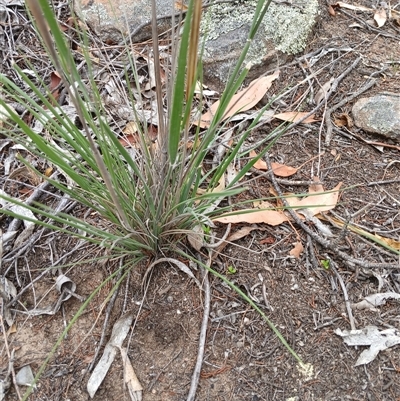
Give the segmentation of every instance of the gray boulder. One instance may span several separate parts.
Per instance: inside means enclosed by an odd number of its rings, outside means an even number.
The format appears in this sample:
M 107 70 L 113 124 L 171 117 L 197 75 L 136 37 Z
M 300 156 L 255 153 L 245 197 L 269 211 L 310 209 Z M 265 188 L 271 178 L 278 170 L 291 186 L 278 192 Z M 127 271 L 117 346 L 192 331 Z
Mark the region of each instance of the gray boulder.
M 318 0 L 289 0 L 275 0 L 270 7 L 251 46 L 246 62 L 254 65 L 248 78 L 253 79 L 267 70 L 275 67 L 285 62 L 287 55 L 301 52 L 306 46 L 308 36 L 315 23 L 318 10 Z M 205 9 L 201 28 L 203 41 L 205 45 L 203 61 L 205 83 L 214 88 L 221 90 L 236 62 L 241 51 L 246 43 L 257 0 L 238 1 L 233 0 L 226 3 L 218 3 Z M 74 7 L 76 13 L 93 28 L 105 43 L 119 43 L 128 38 L 135 31 L 131 39 L 135 42 L 140 42 L 151 38 L 151 25 L 143 25 L 151 19 L 151 1 L 145 0 L 75 0 Z M 156 0 L 158 17 L 157 21 L 159 33 L 164 32 L 171 27 L 171 15 L 177 11 L 173 9 L 173 2 L 169 0 Z
M 400 142 L 400 94 L 383 93 L 372 97 L 359 99 L 353 107 L 352 111 L 355 124 L 360 128 L 369 133 L 375 133 L 394 140 Z
M 288 55 L 299 53 L 305 48 L 308 36 L 314 26 L 318 10 L 318 0 L 292 0 L 292 6 L 283 1 L 271 4 L 251 45 L 245 64 L 249 63 L 253 66 L 248 75 L 248 79 L 255 79 L 266 71 L 285 63 Z M 215 88 L 221 89 L 229 76 L 247 40 L 257 1 L 249 0 L 242 4 L 222 3 L 209 8 L 203 19 L 202 31 L 205 42 L 205 49 L 203 59 L 205 82 Z

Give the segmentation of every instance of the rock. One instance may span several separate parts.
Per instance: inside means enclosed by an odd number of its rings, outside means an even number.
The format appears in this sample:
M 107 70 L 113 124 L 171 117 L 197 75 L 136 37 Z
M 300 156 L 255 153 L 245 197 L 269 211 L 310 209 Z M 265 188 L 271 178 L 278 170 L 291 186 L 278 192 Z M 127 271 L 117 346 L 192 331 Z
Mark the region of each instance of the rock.
M 257 78 L 266 71 L 273 69 L 286 62 L 287 55 L 295 54 L 305 49 L 308 36 L 315 23 L 318 10 L 318 0 L 309 0 L 305 2 L 301 0 L 292 0 L 292 5 L 271 3 L 250 48 L 245 64 L 250 62 L 253 66 L 248 75 L 249 81 Z M 202 24 L 202 33 L 205 38 L 205 48 L 203 58 L 204 75 L 205 83 L 215 89 L 222 89 L 235 65 L 242 50 L 246 43 L 257 1 L 253 0 L 246 0 L 244 4 L 222 3 L 209 8 L 206 12 Z
M 291 0 L 291 5 L 284 1 L 276 0 L 271 5 L 250 48 L 246 62 L 254 65 L 249 74 L 249 79 L 254 79 L 264 72 L 285 62 L 288 54 L 296 54 L 305 48 L 308 35 L 314 26 L 318 10 L 318 0 Z M 205 83 L 215 89 L 222 90 L 242 50 L 246 43 L 257 0 L 247 0 L 243 2 L 233 0 L 226 3 L 218 3 L 205 9 L 201 28 L 203 40 L 205 44 L 203 60 Z M 138 27 L 151 20 L 151 2 L 147 0 L 115 0 L 111 2 L 107 0 L 75 0 L 74 7 L 75 11 L 100 37 L 105 43 L 119 43 L 128 38 L 130 33 L 135 32 L 132 40 L 138 42 L 151 39 L 151 25 L 144 26 L 136 32 Z M 171 0 L 156 0 L 158 20 L 158 32 L 164 32 L 171 27 L 171 16 L 174 12 Z
M 112 2 L 108 0 L 74 0 L 74 12 L 93 29 L 105 43 L 121 43 L 124 39 L 128 39 L 130 33 L 143 24 L 151 20 L 151 1 L 147 0 L 113 0 Z M 157 17 L 168 16 L 164 19 L 158 19 L 158 32 L 162 33 L 171 27 L 171 21 L 169 16 L 178 11 L 173 9 L 171 0 L 156 0 L 157 12 Z M 142 29 L 132 38 L 133 42 L 138 42 L 147 40 L 151 38 L 151 25 L 149 24 Z
M 359 99 L 353 107 L 352 112 L 356 126 L 370 133 L 375 133 L 400 142 L 400 94 L 383 93 L 372 97 Z

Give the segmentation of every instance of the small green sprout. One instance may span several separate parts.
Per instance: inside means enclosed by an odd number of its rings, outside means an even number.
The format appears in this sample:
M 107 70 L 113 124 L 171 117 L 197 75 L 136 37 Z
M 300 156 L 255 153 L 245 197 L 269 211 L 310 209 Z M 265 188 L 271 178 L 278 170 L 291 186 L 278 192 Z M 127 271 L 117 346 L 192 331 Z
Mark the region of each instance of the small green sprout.
M 237 271 L 236 267 L 235 269 L 231 264 L 229 267 L 228 265 L 227 272 L 229 274 L 235 274 Z
M 330 266 L 330 262 L 329 259 L 325 259 L 327 260 L 321 260 L 321 264 L 324 269 L 329 270 Z

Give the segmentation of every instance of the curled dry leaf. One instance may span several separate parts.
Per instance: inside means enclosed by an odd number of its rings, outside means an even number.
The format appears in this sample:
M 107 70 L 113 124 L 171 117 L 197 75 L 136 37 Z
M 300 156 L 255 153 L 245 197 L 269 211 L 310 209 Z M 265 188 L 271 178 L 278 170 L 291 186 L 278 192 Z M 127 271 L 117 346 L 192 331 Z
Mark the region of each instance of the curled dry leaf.
M 127 387 L 129 395 L 130 395 L 131 401 L 142 401 L 142 393 L 143 389 L 135 373 L 127 353 L 127 349 L 121 347 L 120 350 L 122 358 L 123 364 L 124 377 L 124 381 Z
M 387 18 L 386 10 L 382 8 L 377 10 L 376 10 L 374 14 L 374 20 L 376 21 L 377 25 L 379 28 L 385 25 Z
M 362 309 L 369 309 L 373 311 L 377 311 L 376 307 L 378 306 L 385 305 L 387 300 L 390 299 L 394 299 L 399 300 L 400 298 L 400 294 L 393 292 L 388 292 L 384 293 L 377 293 L 366 296 L 363 300 L 357 303 L 352 305 L 352 308 L 361 310 Z
M 283 177 L 288 177 L 293 175 L 299 170 L 296 168 L 272 162 L 271 164 L 273 171 L 276 176 Z M 262 170 L 267 171 L 268 167 L 266 162 L 260 159 L 255 163 L 253 167 L 259 170 Z M 254 151 L 249 152 L 249 156 L 253 158 L 257 157 L 257 153 Z
M 87 385 L 87 390 L 91 398 L 93 398 L 97 390 L 103 381 L 111 365 L 115 358 L 118 349 L 121 349 L 123 341 L 124 341 L 130 329 L 133 319 L 133 314 L 126 314 L 119 319 L 114 325 L 110 339 L 104 349 L 102 357 L 96 366 L 89 379 Z
M 197 225 L 193 227 L 193 229 L 187 234 L 187 238 L 190 244 L 196 251 L 200 251 L 204 244 L 204 232 L 201 226 Z
M 299 242 L 296 242 L 294 248 L 288 253 L 292 256 L 293 256 L 298 259 L 302 253 L 304 249 L 302 244 L 299 240 Z
M 275 79 L 279 77 L 280 72 L 276 71 L 274 74 L 264 77 L 259 78 L 251 82 L 249 86 L 241 91 L 234 95 L 230 101 L 221 120 L 225 120 L 239 112 L 248 110 L 255 106 L 262 98 L 270 87 Z M 220 101 L 216 101 L 206 113 L 202 115 L 199 122 L 193 123 L 203 128 L 208 128 L 220 104 Z
M 334 120 L 335 125 L 339 127 L 344 127 L 344 126 L 349 128 L 353 127 L 354 124 L 352 119 L 347 113 L 343 113 L 341 114 L 335 115 Z

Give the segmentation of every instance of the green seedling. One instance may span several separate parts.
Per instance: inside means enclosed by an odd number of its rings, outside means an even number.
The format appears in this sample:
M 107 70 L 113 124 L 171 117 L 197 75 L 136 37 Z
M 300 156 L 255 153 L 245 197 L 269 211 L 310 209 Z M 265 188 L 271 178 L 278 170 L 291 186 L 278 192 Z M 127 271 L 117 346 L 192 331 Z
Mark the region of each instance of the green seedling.
M 231 274 L 231 275 L 236 273 L 237 271 L 236 267 L 235 269 L 231 264 L 230 266 L 228 266 L 227 270 L 227 274 Z

